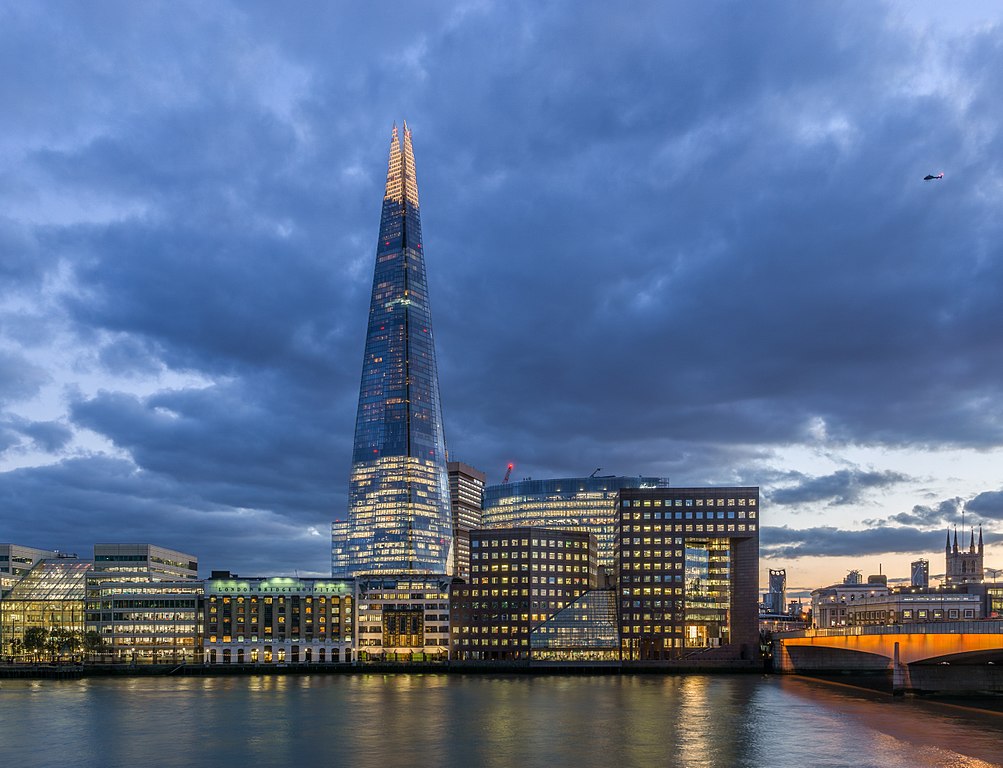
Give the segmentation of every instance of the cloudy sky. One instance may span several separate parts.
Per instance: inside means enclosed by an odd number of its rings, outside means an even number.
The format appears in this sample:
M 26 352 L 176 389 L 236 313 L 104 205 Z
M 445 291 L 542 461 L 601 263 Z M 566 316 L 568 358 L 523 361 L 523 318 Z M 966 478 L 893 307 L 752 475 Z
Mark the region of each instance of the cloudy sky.
M 722 3 L 490 2 L 367 4 L 0 2 L 0 540 L 89 554 L 94 541 L 149 541 L 196 553 L 203 567 L 256 573 L 329 573 L 330 522 L 345 515 L 352 434 L 390 128 L 405 118 L 413 131 L 447 441 L 451 456 L 479 467 L 496 483 L 511 460 L 517 477 L 658 474 L 678 485 L 749 484 L 762 487 L 762 567 L 787 567 L 790 585 L 809 588 L 840 579 L 850 567 L 906 578 L 910 559 L 926 555 L 939 575 L 947 526 L 984 525 L 990 565 L 1003 566 L 1003 14 L 990 2 L 944 11 L 938 3 Z

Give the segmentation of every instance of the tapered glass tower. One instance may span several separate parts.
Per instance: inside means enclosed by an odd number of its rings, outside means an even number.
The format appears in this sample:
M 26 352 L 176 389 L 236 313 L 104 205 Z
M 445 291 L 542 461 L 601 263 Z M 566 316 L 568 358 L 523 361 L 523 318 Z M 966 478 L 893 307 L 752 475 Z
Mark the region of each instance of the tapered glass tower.
M 347 521 L 332 524 L 332 574 L 337 577 L 365 574 L 449 574 L 451 567 L 452 534 L 446 461 L 434 347 L 422 245 L 418 195 L 410 131 L 404 123 L 402 146 L 396 125 L 393 129 L 374 276 L 356 425 Z

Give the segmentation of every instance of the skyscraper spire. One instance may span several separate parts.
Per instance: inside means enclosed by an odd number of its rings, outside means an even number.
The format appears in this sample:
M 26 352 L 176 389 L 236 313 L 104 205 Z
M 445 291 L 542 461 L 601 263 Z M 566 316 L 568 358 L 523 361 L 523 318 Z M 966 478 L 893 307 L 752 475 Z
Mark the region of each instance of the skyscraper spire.
M 398 203 L 402 202 L 402 176 L 401 147 L 396 124 L 394 124 L 392 131 L 385 191 L 385 199 L 391 199 Z
M 416 178 L 411 133 L 404 123 L 402 147 L 396 124 L 392 131 L 357 414 L 347 520 L 332 525 L 332 575 L 341 576 L 364 574 L 448 574 L 451 566 L 452 533 L 445 452 L 436 363 L 423 253 Z

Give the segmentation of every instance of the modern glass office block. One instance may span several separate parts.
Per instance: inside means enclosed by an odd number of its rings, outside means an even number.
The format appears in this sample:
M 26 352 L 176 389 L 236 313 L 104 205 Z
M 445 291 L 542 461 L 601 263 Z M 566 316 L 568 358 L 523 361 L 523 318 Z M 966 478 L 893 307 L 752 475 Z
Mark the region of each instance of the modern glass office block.
M 587 591 L 573 603 L 533 629 L 530 638 L 532 659 L 542 661 L 618 661 L 620 652 L 619 619 L 615 589 Z
M 0 601 L 0 655 L 20 660 L 65 659 L 81 657 L 84 631 L 85 574 L 91 566 L 90 561 L 73 558 L 40 560 Z M 32 645 L 31 630 L 42 633 L 44 646 Z
M 617 502 L 621 488 L 663 488 L 669 485 L 668 478 L 632 476 L 596 476 L 592 477 L 534 480 L 530 479 L 487 486 L 484 491 L 483 520 L 484 527 L 532 526 L 564 530 L 589 530 L 598 537 L 599 566 L 611 571 L 616 563 L 616 534 L 618 518 Z
M 332 572 L 335 577 L 350 577 L 359 574 L 450 573 L 453 537 L 437 371 L 422 244 L 417 187 L 411 133 L 404 124 L 402 147 L 397 128 L 393 129 L 374 274 L 356 424 L 347 520 L 332 524 Z

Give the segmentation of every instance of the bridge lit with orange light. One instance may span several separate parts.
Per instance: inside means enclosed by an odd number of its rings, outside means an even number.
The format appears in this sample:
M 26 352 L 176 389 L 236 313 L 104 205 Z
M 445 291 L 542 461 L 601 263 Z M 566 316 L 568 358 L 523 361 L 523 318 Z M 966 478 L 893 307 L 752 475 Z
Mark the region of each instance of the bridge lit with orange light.
M 773 643 L 773 662 L 775 671 L 798 674 L 889 671 L 893 676 L 893 688 L 900 690 L 986 690 L 1003 691 L 1003 620 L 981 620 L 883 626 L 860 626 L 835 629 L 811 629 L 776 634 Z

